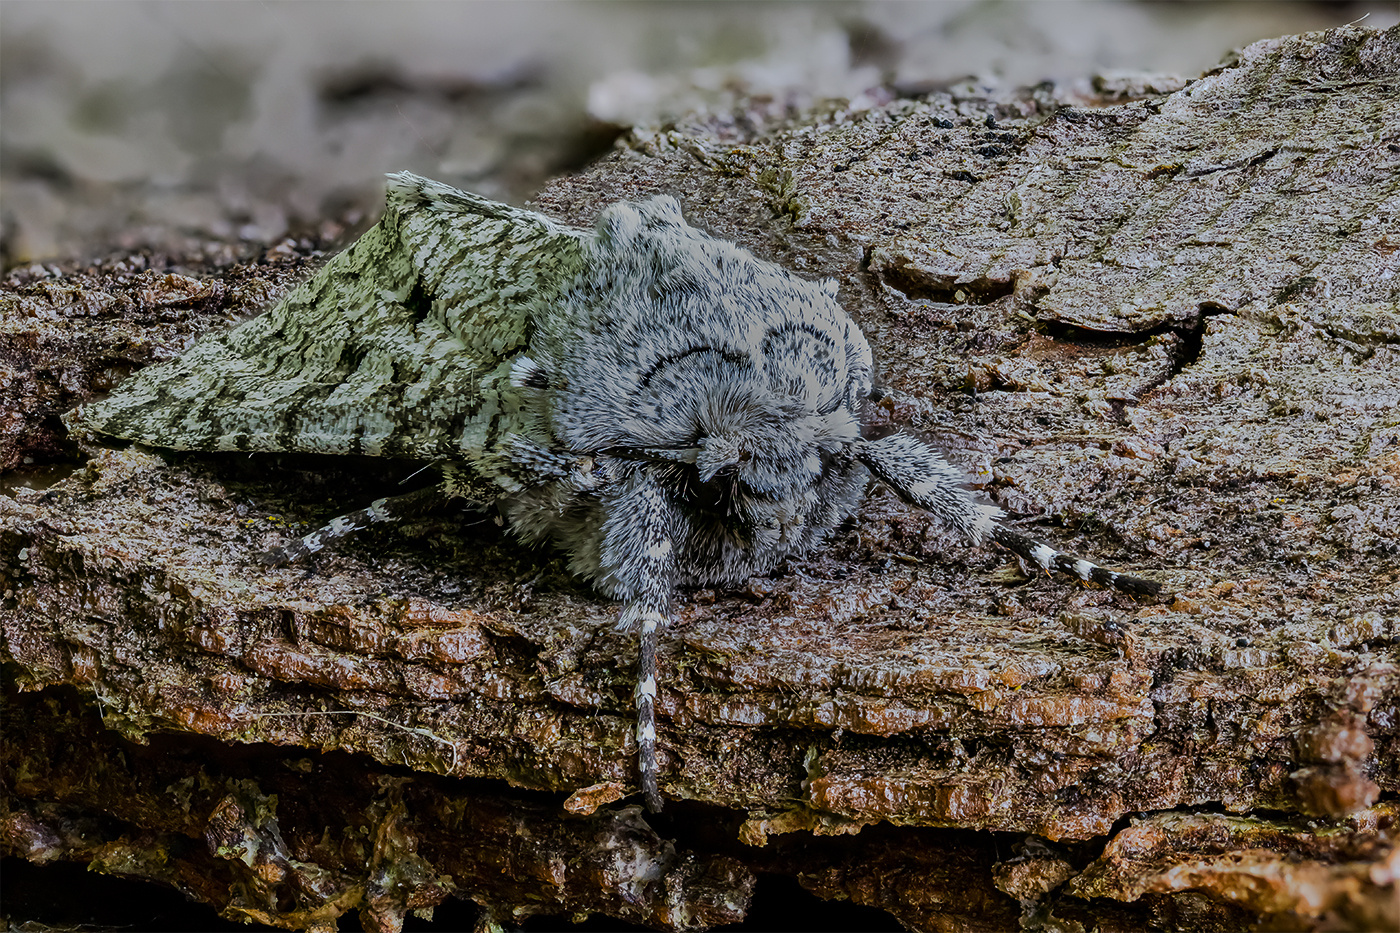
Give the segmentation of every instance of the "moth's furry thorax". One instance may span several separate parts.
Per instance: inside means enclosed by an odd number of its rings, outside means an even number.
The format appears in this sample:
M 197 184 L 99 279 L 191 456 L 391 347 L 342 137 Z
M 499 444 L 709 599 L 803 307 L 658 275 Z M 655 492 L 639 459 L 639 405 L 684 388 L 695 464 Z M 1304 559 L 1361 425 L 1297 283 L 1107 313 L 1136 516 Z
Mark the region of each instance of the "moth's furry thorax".
M 665 487 L 675 501 L 675 582 L 732 583 L 816 544 L 856 509 L 868 474 L 855 457 L 861 410 L 872 389 L 870 346 L 836 301 L 834 284 L 807 282 L 728 243 L 711 238 L 686 224 L 674 199 L 660 196 L 640 205 L 614 205 L 601 217 L 586 272 L 565 293 L 560 311 L 547 317 L 527 356 L 515 364 L 515 381 L 540 409 L 534 440 L 595 458 L 614 477 L 645 475 Z M 575 556 L 574 569 L 599 580 L 603 589 L 621 596 L 627 588 L 599 548 L 589 544 L 601 534 L 608 510 L 591 508 L 586 494 L 561 507 L 557 494 L 539 501 L 540 515 L 525 515 L 531 505 L 511 509 L 513 521 L 534 536 L 549 536 Z

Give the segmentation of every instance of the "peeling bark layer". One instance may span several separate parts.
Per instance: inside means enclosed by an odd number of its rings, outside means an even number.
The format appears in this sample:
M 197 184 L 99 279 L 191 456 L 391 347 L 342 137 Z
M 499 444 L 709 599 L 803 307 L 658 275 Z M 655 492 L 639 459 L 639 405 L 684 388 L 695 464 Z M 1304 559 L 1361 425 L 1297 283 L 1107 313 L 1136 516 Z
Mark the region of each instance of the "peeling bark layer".
M 340 914 L 356 908 L 366 929 L 399 930 L 406 912 L 429 910 L 449 896 L 488 892 L 486 906 L 510 905 L 497 919 L 516 923 L 534 914 L 599 914 L 664 929 L 701 929 L 738 921 L 747 910 L 754 874 L 736 858 L 695 854 L 656 834 L 634 805 L 563 819 L 556 801 L 463 782 L 436 782 L 338 755 L 303 756 L 270 746 L 242 746 L 230 752 L 207 740 L 159 739 L 146 747 L 120 742 L 65 691 L 14 698 L 7 721 L 5 763 L 13 784 L 2 833 L 7 850 L 37 861 L 78 858 L 103 871 L 165 882 L 220 909 L 227 917 L 291 928 L 334 930 Z
M 1124 102 L 1056 100 L 1048 91 L 994 99 L 967 88 L 853 112 L 735 114 L 630 137 L 627 149 L 542 193 L 537 207 L 578 224 L 615 199 L 676 192 L 694 221 L 807 275 L 836 275 L 894 390 L 887 417 L 936 438 L 1000 502 L 1057 544 L 1165 582 L 1172 595 L 1151 603 L 1057 579 L 1031 579 L 999 552 L 965 550 L 882 491 L 826 551 L 732 592 L 690 592 L 662 652 L 658 721 L 663 791 L 684 802 L 657 829 L 621 796 L 632 791 L 631 644 L 612 632 L 613 609 L 568 577 L 556 555 L 525 551 L 494 525 L 457 514 L 367 534 L 302 568 L 266 571 L 255 556 L 291 534 L 401 486 L 412 466 L 303 457 L 192 456 L 90 447 L 83 468 L 43 489 L 14 487 L 0 501 L 0 629 L 8 674 L 5 847 L 26 857 L 95 859 L 104 870 L 163 878 L 227 912 L 291 928 L 323 927 L 351 907 L 381 930 L 446 896 L 469 897 L 497 912 L 597 912 L 671 930 L 730 923 L 745 912 L 755 870 L 791 874 L 819 895 L 882 907 L 913 929 L 1244 925 L 1392 927 L 1398 925 L 1395 801 L 1400 792 L 1400 126 L 1400 33 L 1352 28 L 1258 44 L 1183 89 Z M 17 411 L 44 410 L 106 389 L 114 368 L 160 358 L 239 301 L 213 278 L 176 327 L 148 314 L 160 302 L 108 267 L 56 284 L 9 279 L 3 317 Z M 5 437 L 4 464 L 62 449 L 56 419 L 31 418 Z M 476 863 L 450 842 L 464 828 L 523 862 Z M 108 732 L 99 731 L 61 688 L 95 699 Z M 58 734 L 90 752 L 78 763 L 48 744 Z M 63 393 L 33 373 L 68 373 Z

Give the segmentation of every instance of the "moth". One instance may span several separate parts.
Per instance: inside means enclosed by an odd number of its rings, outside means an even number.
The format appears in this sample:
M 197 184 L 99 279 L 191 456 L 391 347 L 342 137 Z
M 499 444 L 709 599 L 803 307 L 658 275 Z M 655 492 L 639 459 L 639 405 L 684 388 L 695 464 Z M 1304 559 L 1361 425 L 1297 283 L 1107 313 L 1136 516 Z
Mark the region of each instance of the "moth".
M 977 545 L 994 540 L 1040 568 L 1058 570 L 1134 594 L 1156 594 L 1160 585 L 1062 553 L 1003 524 L 1001 509 L 974 499 L 960 471 L 910 433 L 865 436 L 877 390 L 870 346 L 838 301 L 835 281 L 807 281 L 688 225 L 674 197 L 611 205 L 586 232 L 407 173 L 389 175 L 387 210 L 377 225 L 264 314 L 230 331 L 203 338 L 178 359 L 134 374 L 107 398 L 80 408 L 69 424 L 152 445 L 182 450 L 300 452 L 404 458 L 438 466 L 444 480 L 431 490 L 380 500 L 284 547 L 271 562 L 292 561 L 357 528 L 420 511 L 432 501 L 451 496 L 503 515 L 514 535 L 526 543 L 551 542 L 567 554 L 570 569 L 622 604 L 620 626 L 640 638 L 635 700 L 640 787 L 650 809 L 662 809 L 656 746 L 657 645 L 677 586 L 735 584 L 817 546 L 858 509 L 872 477 Z

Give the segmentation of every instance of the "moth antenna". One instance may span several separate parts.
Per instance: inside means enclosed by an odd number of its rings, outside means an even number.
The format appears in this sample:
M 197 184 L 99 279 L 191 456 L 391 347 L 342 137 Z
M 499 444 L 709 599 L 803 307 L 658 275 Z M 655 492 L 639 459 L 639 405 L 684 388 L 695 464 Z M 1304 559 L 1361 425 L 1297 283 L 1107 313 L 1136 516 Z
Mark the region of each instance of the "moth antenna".
M 376 523 L 398 521 L 422 515 L 444 502 L 450 495 L 444 483 L 396 496 L 377 499 L 368 507 L 340 516 L 318 529 L 289 544 L 265 553 L 259 561 L 265 566 L 272 568 L 286 566 L 306 558 L 336 540 L 355 533 Z
M 876 441 L 863 442 L 857 450 L 857 456 L 878 479 L 911 504 L 929 511 L 943 523 L 957 530 L 976 545 L 993 540 L 1041 568 L 1074 574 L 1082 580 L 1110 586 L 1134 595 L 1156 595 L 1161 590 L 1161 583 L 1109 570 L 1091 562 L 1060 551 L 1001 523 L 1002 512 L 998 507 L 977 503 L 964 487 L 962 473 L 921 441 L 909 435 L 895 434 Z

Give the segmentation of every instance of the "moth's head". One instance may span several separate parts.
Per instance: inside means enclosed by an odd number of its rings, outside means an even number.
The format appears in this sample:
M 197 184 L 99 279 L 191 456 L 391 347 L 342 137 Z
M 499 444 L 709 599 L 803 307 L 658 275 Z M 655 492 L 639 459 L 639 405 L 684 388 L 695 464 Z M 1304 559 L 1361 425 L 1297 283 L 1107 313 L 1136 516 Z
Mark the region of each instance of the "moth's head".
M 705 348 L 660 362 L 634 399 L 634 415 L 618 427 L 626 442 L 619 448 L 643 459 L 686 466 L 688 480 L 729 495 L 750 495 L 766 499 L 798 494 L 816 484 L 832 462 L 846 462 L 859 435 L 859 420 L 838 395 L 829 399 L 819 391 L 806 391 L 822 384 L 816 379 L 794 380 L 791 366 Z

